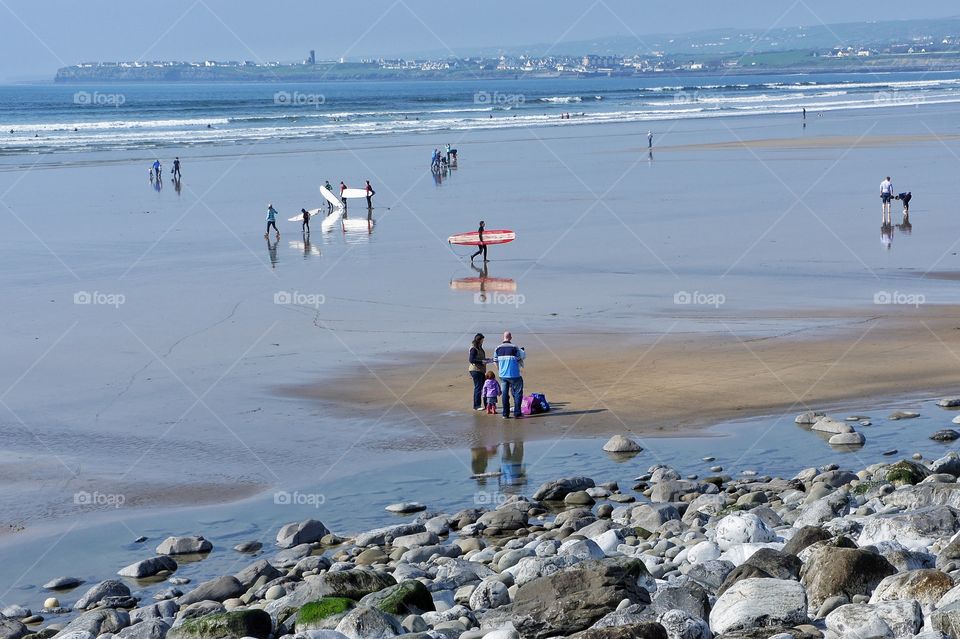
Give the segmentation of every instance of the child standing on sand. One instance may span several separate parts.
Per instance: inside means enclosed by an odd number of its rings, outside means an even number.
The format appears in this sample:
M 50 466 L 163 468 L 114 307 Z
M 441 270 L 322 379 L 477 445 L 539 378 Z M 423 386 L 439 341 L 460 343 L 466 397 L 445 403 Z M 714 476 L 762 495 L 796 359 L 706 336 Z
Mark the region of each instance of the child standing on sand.
M 486 409 L 487 414 L 496 414 L 497 406 L 497 399 L 501 392 L 499 384 L 496 379 L 496 374 L 492 371 L 488 371 L 485 376 L 486 380 L 483 387 L 484 404 Z

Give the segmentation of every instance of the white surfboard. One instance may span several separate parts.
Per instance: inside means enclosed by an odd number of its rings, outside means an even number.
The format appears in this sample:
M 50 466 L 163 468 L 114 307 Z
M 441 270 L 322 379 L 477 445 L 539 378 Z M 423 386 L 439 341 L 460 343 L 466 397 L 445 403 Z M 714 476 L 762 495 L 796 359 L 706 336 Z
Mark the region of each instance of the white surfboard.
M 288 219 L 289 222 L 302 222 L 303 217 L 302 213 Z M 321 213 L 321 209 L 312 209 L 308 210 L 311 219 Z
M 351 199 L 366 198 L 367 192 L 365 188 L 348 188 L 343 191 L 342 196 L 347 199 Z
M 320 189 L 321 194 L 325 200 L 335 207 L 342 207 L 342 204 L 339 200 L 334 193 L 327 189 L 323 186 L 321 186 Z

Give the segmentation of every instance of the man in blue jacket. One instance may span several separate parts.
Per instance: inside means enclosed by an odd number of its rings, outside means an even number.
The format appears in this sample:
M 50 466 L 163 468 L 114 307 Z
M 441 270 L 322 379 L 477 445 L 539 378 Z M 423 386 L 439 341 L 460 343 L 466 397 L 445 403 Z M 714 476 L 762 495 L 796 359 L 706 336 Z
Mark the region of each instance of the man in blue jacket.
M 512 344 L 512 334 L 507 330 L 503 335 L 503 343 L 496 349 L 494 359 L 499 369 L 499 374 L 502 384 L 503 406 L 503 418 L 507 420 L 510 416 L 510 398 L 512 393 L 514 404 L 514 418 L 521 418 L 521 405 L 523 393 L 523 380 L 521 371 L 525 357 L 525 350 Z

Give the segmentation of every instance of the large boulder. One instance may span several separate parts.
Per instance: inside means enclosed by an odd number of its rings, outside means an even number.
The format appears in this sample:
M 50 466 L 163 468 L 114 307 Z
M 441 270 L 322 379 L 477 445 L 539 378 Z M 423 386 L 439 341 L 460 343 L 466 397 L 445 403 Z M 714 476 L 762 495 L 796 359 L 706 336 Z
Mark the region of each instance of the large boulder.
M 517 530 L 527 525 L 527 512 L 511 507 L 504 507 L 492 511 L 486 512 L 478 518 L 477 522 L 483 526 L 488 528 L 492 527 L 507 531 Z
M 911 600 L 900 602 L 886 602 L 878 604 L 849 604 L 838 607 L 826 616 L 825 623 L 828 629 L 843 637 L 866 636 L 862 629 L 870 628 L 875 632 L 883 632 L 883 628 L 876 624 L 877 619 L 890 630 L 889 637 L 904 638 L 911 637 L 921 630 L 923 618 L 919 605 Z
M 213 547 L 211 543 L 202 536 L 172 536 L 167 538 L 157 546 L 156 551 L 157 555 L 173 555 L 207 553 L 211 551 Z
M 87 612 L 74 619 L 63 628 L 58 634 L 64 634 L 72 632 L 88 632 L 96 636 L 106 633 L 116 633 L 130 625 L 130 618 L 128 613 L 108 608 L 104 608 Z
M 158 556 L 151 558 L 139 561 L 122 568 L 117 574 L 121 576 L 140 579 L 154 576 L 162 572 L 173 572 L 177 570 L 178 566 L 175 560 L 168 556 Z
M 397 583 L 394 577 L 386 573 L 372 570 L 354 569 L 324 573 L 320 575 L 307 577 L 292 593 L 268 603 L 265 608 L 270 614 L 276 614 L 286 610 L 298 609 L 307 604 L 326 597 L 342 597 L 357 601 L 366 595 L 380 591 Z
M 20 639 L 30 633 L 30 629 L 22 623 L 20 621 L 3 617 L 0 617 L 0 639 Z
M 539 487 L 533 496 L 533 500 L 546 501 L 561 501 L 569 494 L 575 492 L 584 490 L 595 487 L 594 481 L 587 477 L 570 477 L 546 482 Z
M 716 594 L 721 595 L 731 586 L 738 581 L 749 578 L 769 578 L 785 580 L 798 580 L 802 564 L 796 556 L 786 554 L 771 548 L 761 548 L 750 556 L 746 561 L 735 568 L 726 578 Z
M 770 542 L 776 540 L 776 535 L 756 514 L 741 512 L 737 512 L 726 516 L 717 523 L 716 530 L 716 541 L 721 550 L 727 550 L 738 544 Z
M 117 580 L 105 580 L 91 587 L 77 602 L 74 607 L 80 610 L 84 610 L 93 606 L 102 600 L 109 597 L 130 597 L 131 593 L 128 587 L 123 583 Z
M 643 450 L 642 447 L 629 437 L 622 435 L 615 435 L 606 442 L 602 448 L 603 451 L 610 453 L 622 454 L 639 452 Z
M 271 581 L 283 575 L 268 560 L 262 559 L 251 564 L 234 575 L 237 580 L 245 589 L 249 589 L 256 581 L 262 577 L 267 581 Z M 325 565 L 329 566 L 329 562 Z
M 858 548 L 843 548 L 824 543 L 810 549 L 810 554 L 801 570 L 801 582 L 806 588 L 811 609 L 816 610 L 829 597 L 843 595 L 850 599 L 856 595 L 870 595 L 879 583 L 886 577 L 896 573 L 895 567 L 879 554 Z
M 617 606 L 626 598 L 634 603 L 650 604 L 649 592 L 638 584 L 641 579 L 650 578 L 644 564 L 638 560 L 623 558 L 612 558 L 581 562 L 563 571 L 535 579 L 520 586 L 515 597 L 512 612 L 513 625 L 524 639 L 539 639 L 556 635 L 567 635 L 584 630 Z
M 697 583 L 688 577 L 684 576 L 678 579 L 660 583 L 652 597 L 652 610 L 661 615 L 672 610 L 679 610 L 695 618 L 704 619 L 708 617 L 710 609 L 710 593 Z
M 207 615 L 185 620 L 179 625 L 171 629 L 167 634 L 167 639 L 242 639 L 248 637 L 256 639 L 268 639 L 272 632 L 272 621 L 270 616 L 262 610 L 256 609 L 241 610 Z
M 665 629 L 668 639 L 712 639 L 712 634 L 707 623 L 703 619 L 691 615 L 681 610 L 670 610 L 660 615 L 658 621 Z
M 290 548 L 305 543 L 312 543 L 317 542 L 326 535 L 331 533 L 322 522 L 313 519 L 309 519 L 299 522 L 291 523 L 284 526 L 280 529 L 277 535 L 276 540 L 277 545 L 282 548 Z
M 222 602 L 239 596 L 244 593 L 245 589 L 241 583 L 233 576 L 222 576 L 202 583 L 182 596 L 177 600 L 180 606 L 185 606 L 202 601 L 211 601 Z
M 956 601 L 934 611 L 930 617 L 930 624 L 933 629 L 942 633 L 948 637 L 960 637 L 960 601 Z
M 783 554 L 798 555 L 802 550 L 819 541 L 829 540 L 832 536 L 828 531 L 818 526 L 801 526 L 785 544 L 782 550 Z
M 669 639 L 663 624 L 648 621 L 618 626 L 607 626 L 596 628 L 592 628 L 570 635 L 568 639 Z
M 953 588 L 953 579 L 945 573 L 934 569 L 923 569 L 902 572 L 888 576 L 881 581 L 874 590 L 870 600 L 871 605 L 887 601 L 915 601 L 919 603 L 924 613 L 929 614 L 935 608 L 938 601 L 949 591 Z
M 869 518 L 865 523 L 858 539 L 858 545 L 865 546 L 884 541 L 895 541 L 910 549 L 926 550 L 935 540 L 953 535 L 957 529 L 957 517 L 950 508 L 943 506 L 930 506 L 921 509 L 888 515 L 880 515 Z
M 359 605 L 375 608 L 392 615 L 404 617 L 411 614 L 419 614 L 435 610 L 435 606 L 431 593 L 424 584 L 414 579 L 409 579 L 365 596 L 360 599 Z
M 796 581 L 758 578 L 742 580 L 736 583 L 718 598 L 709 616 L 710 627 L 715 634 L 722 634 L 734 630 L 783 625 L 791 626 L 807 622 L 807 597 L 802 585 Z
M 127 627 L 115 635 L 120 639 L 165 639 L 171 625 L 162 619 L 156 618 L 151 618 Z
M 680 513 L 674 505 L 667 503 L 650 503 L 648 504 L 639 504 L 630 509 L 630 518 L 629 523 L 635 526 L 639 526 L 650 531 L 654 531 L 667 521 L 678 520 L 681 518 Z
M 336 631 L 341 633 L 349 639 L 385 639 L 406 633 L 400 621 L 393 616 L 375 608 L 363 607 L 357 607 L 348 612 L 340 621 L 336 627 Z
M 317 601 L 306 604 L 297 611 L 295 618 L 295 629 L 298 634 L 307 634 L 315 630 L 329 630 L 334 629 L 341 619 L 351 610 L 357 606 L 356 602 L 350 599 L 338 597 L 324 597 Z

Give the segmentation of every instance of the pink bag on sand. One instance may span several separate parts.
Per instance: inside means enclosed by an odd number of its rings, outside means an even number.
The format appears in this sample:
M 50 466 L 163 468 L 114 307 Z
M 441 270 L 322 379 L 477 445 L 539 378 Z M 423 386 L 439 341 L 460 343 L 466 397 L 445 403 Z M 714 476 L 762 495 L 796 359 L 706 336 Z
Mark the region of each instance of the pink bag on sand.
M 532 395 L 523 397 L 521 404 L 521 415 L 527 415 L 535 414 L 538 412 L 539 402 Z

